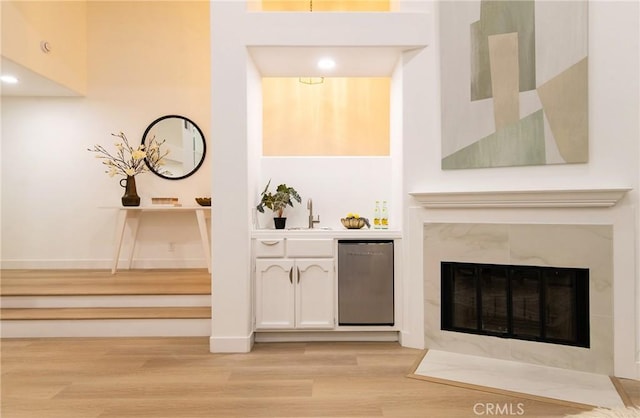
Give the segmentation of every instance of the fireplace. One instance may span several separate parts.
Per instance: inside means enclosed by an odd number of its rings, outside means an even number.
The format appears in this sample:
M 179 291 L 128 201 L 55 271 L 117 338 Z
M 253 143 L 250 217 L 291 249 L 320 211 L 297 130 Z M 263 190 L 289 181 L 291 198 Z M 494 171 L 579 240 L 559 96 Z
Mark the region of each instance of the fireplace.
M 422 323 L 408 322 L 409 330 L 422 331 L 425 348 L 443 351 L 633 378 L 640 376 L 640 365 L 637 361 L 639 336 L 636 321 L 635 254 L 636 208 L 626 202 L 627 187 L 612 188 L 445 192 L 440 191 L 410 192 L 416 206 L 409 209 L 408 226 L 409 259 L 414 261 L 413 268 L 423 274 L 423 281 L 408 290 L 407 295 L 422 295 Z M 467 332 L 453 332 L 442 329 L 441 284 L 441 263 L 449 261 L 501 265 L 584 268 L 589 270 L 588 299 L 589 347 L 483 335 Z M 402 337 L 408 340 L 414 334 L 406 333 Z
M 424 297 L 425 344 L 427 348 L 604 374 L 611 374 L 613 369 L 613 254 L 611 226 L 579 224 L 461 223 L 425 223 L 423 227 Z M 583 299 L 582 307 L 576 306 L 577 316 L 587 322 L 575 325 L 576 339 L 562 334 L 572 334 L 567 327 L 547 328 L 544 339 L 533 319 L 553 315 L 540 312 L 540 298 L 559 298 L 564 291 L 554 288 L 543 297 L 538 289 L 545 284 L 538 276 L 567 275 L 565 268 L 572 269 L 574 277 L 569 281 L 578 282 L 579 289 L 572 290 L 577 299 Z M 452 286 L 442 276 L 443 263 L 459 262 L 458 277 L 471 276 L 467 297 L 481 302 L 467 311 L 466 315 L 448 323 L 445 317 L 448 308 L 443 308 L 443 286 Z M 510 311 L 517 313 L 509 326 L 509 319 L 491 318 L 492 312 Z M 487 293 L 478 295 L 478 282 L 486 288 Z M 478 312 L 478 305 L 485 308 L 485 324 L 482 323 L 483 311 Z M 491 296 L 506 293 L 506 299 Z M 463 270 L 468 266 L 473 266 L 473 271 Z M 484 280 L 488 275 L 494 275 L 490 280 Z
M 449 262 L 441 262 L 441 329 L 450 331 L 584 347 L 588 348 L 590 344 L 589 331 L 589 270 L 584 268 L 572 268 Z

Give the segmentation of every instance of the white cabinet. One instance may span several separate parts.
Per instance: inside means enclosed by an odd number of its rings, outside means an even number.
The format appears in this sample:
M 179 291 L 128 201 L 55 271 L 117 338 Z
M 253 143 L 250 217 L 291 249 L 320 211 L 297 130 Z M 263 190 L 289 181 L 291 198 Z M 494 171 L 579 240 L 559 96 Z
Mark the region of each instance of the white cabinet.
M 302 258 L 288 257 L 288 245 L 285 257 L 255 258 L 255 313 L 256 321 L 255 326 L 257 330 L 280 329 L 333 329 L 335 325 L 335 287 L 334 258 L 326 258 L 327 253 L 320 253 L 324 258 Z M 258 241 L 256 249 L 256 257 L 260 257 L 260 252 L 263 244 Z M 274 247 L 281 244 L 273 244 Z M 293 254 L 299 253 L 293 250 Z
M 296 277 L 295 296 L 295 310 L 296 328 L 331 328 L 335 327 L 334 312 L 334 259 L 296 259 L 295 264 Z
M 256 263 L 255 286 L 255 301 L 256 329 L 286 329 L 295 327 L 295 287 L 293 277 L 293 260 L 257 259 Z
M 256 296 L 255 303 L 256 313 L 256 329 L 321 329 L 334 328 L 334 259 L 257 259 L 256 264 L 255 286 Z

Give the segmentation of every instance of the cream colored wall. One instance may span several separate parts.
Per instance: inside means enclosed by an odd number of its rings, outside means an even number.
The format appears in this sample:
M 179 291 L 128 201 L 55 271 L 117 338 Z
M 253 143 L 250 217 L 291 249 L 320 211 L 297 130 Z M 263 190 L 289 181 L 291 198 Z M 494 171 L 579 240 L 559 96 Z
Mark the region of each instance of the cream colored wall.
M 298 78 L 262 78 L 263 101 L 263 156 L 389 156 L 389 146 L 390 78 L 325 78 L 323 83 L 311 85 L 301 83 Z
M 2 55 L 11 60 L 82 95 L 86 94 L 87 76 L 87 6 L 85 1 L 2 1 Z M 49 53 L 42 52 L 40 45 L 42 41 L 48 42 L 52 48 Z

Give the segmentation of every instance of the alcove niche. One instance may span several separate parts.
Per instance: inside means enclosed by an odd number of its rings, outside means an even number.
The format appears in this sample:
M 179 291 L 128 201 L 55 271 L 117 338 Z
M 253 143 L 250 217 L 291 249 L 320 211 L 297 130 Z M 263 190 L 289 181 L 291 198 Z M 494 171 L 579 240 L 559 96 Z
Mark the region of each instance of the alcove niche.
M 403 53 L 412 47 L 386 46 L 342 47 L 338 46 L 248 46 L 247 82 L 249 178 L 255 180 L 255 193 L 259 193 L 270 179 L 274 184 L 293 183 L 305 198 L 311 197 L 326 226 L 340 228 L 339 219 L 347 213 L 356 211 L 364 216 L 372 216 L 375 200 L 387 200 L 390 206 L 399 208 L 402 201 L 400 191 L 391 186 L 401 184 L 403 81 Z M 317 62 L 328 56 L 337 63 L 332 70 L 317 69 Z M 291 224 L 304 224 L 303 211 L 289 213 Z M 396 227 L 400 227 L 399 209 L 389 217 Z
M 400 84 L 399 65 L 404 47 L 249 47 L 249 54 L 260 78 L 260 91 L 256 93 L 261 104 L 262 156 L 389 156 L 393 153 L 390 142 L 394 109 L 401 106 L 401 94 L 394 96 Z M 325 58 L 331 58 L 335 63 L 335 68 L 328 70 L 318 69 L 317 62 Z

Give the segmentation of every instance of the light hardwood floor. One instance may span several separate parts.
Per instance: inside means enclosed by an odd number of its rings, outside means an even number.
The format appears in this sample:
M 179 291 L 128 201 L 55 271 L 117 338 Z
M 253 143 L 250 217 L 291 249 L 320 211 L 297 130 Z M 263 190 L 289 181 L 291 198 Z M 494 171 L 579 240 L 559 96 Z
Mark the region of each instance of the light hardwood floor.
M 81 269 L 51 270 L 0 270 L 0 293 L 4 296 L 46 296 L 119 295 L 158 295 L 211 294 L 211 276 L 206 269 L 145 269 L 123 270 L 113 274 L 107 270 L 85 270 Z
M 582 411 L 577 408 L 407 378 L 421 357 L 423 351 L 401 347 L 396 343 L 258 343 L 250 354 L 213 354 L 209 352 L 208 338 L 105 338 L 1 339 L 1 417 L 6 418 L 36 417 L 51 418 L 197 417 L 418 417 L 440 418 L 475 417 L 485 404 L 511 405 L 515 414 L 519 403 L 526 417 L 558 417 Z M 637 402 L 640 381 L 622 381 Z

